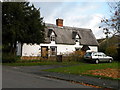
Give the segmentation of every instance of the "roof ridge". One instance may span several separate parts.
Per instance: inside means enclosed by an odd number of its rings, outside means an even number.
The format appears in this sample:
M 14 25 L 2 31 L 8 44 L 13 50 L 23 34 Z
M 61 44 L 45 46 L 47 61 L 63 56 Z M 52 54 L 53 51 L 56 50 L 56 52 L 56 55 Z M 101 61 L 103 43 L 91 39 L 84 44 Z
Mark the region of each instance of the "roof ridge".
M 63 26 L 63 28 L 69 28 L 76 29 L 87 30 L 91 31 L 91 29 L 85 28 L 74 27 L 68 26 Z M 55 26 L 59 28 L 57 25 L 49 23 L 44 23 L 47 25 L 51 25 Z

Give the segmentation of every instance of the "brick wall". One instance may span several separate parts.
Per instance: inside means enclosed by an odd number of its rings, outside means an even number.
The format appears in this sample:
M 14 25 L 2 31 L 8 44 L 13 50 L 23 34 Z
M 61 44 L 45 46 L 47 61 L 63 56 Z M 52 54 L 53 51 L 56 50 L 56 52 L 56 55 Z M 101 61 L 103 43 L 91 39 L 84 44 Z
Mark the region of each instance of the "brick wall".
M 21 60 L 39 60 L 43 61 L 44 60 L 53 61 L 57 61 L 57 57 L 55 56 L 51 56 L 47 58 L 38 57 L 34 56 L 23 56 L 22 55 Z M 69 57 L 67 56 L 62 56 L 62 61 L 69 61 Z

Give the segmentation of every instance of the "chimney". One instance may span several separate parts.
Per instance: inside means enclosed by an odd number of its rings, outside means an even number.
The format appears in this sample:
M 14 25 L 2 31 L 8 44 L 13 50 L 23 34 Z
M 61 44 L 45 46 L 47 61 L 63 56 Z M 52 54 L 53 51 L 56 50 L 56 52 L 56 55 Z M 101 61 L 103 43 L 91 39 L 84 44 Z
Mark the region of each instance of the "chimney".
M 56 19 L 56 25 L 62 27 L 63 27 L 63 19 L 58 19 L 60 18 Z

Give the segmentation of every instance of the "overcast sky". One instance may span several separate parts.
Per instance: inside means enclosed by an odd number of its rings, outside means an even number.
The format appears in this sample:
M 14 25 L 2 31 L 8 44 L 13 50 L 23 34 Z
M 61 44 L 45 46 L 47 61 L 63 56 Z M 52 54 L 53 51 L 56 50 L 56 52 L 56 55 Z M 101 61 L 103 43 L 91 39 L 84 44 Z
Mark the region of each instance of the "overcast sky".
M 92 29 L 92 30 L 94 34 L 97 39 L 100 38 L 102 38 L 106 36 L 104 35 L 102 30 L 98 28 L 100 24 L 101 18 L 104 17 L 108 17 L 110 14 L 109 10 L 109 6 L 108 6 L 107 2 L 30 2 L 34 4 L 36 8 L 40 8 L 40 12 L 42 17 L 44 17 L 44 19 L 45 23 L 49 23 L 56 24 L 56 19 L 58 18 L 62 18 L 64 21 L 64 26 L 69 26 L 73 27 L 86 28 Z

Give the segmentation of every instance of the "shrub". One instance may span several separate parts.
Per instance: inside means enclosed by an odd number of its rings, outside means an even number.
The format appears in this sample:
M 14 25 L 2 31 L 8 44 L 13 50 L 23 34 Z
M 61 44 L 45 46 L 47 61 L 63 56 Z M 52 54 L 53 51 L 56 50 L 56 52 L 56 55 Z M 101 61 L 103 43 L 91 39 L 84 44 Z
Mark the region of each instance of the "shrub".
M 116 46 L 110 46 L 106 48 L 105 52 L 106 54 L 111 56 L 116 60 L 118 58 L 118 54 Z
M 37 59 L 33 60 L 20 60 L 20 59 L 15 62 L 17 63 L 26 63 L 37 62 L 41 62 L 41 60 L 35 60 Z
M 2 53 L 2 62 L 5 63 L 11 63 L 15 62 L 20 58 L 15 55 L 8 53 Z
M 120 44 L 117 49 L 118 55 L 118 61 L 120 61 L 120 55 L 119 57 L 120 51 Z
M 84 57 L 85 52 L 81 50 L 82 51 L 76 51 L 72 53 L 71 52 L 68 56 L 68 61 L 82 61 L 83 59 L 83 55 Z

